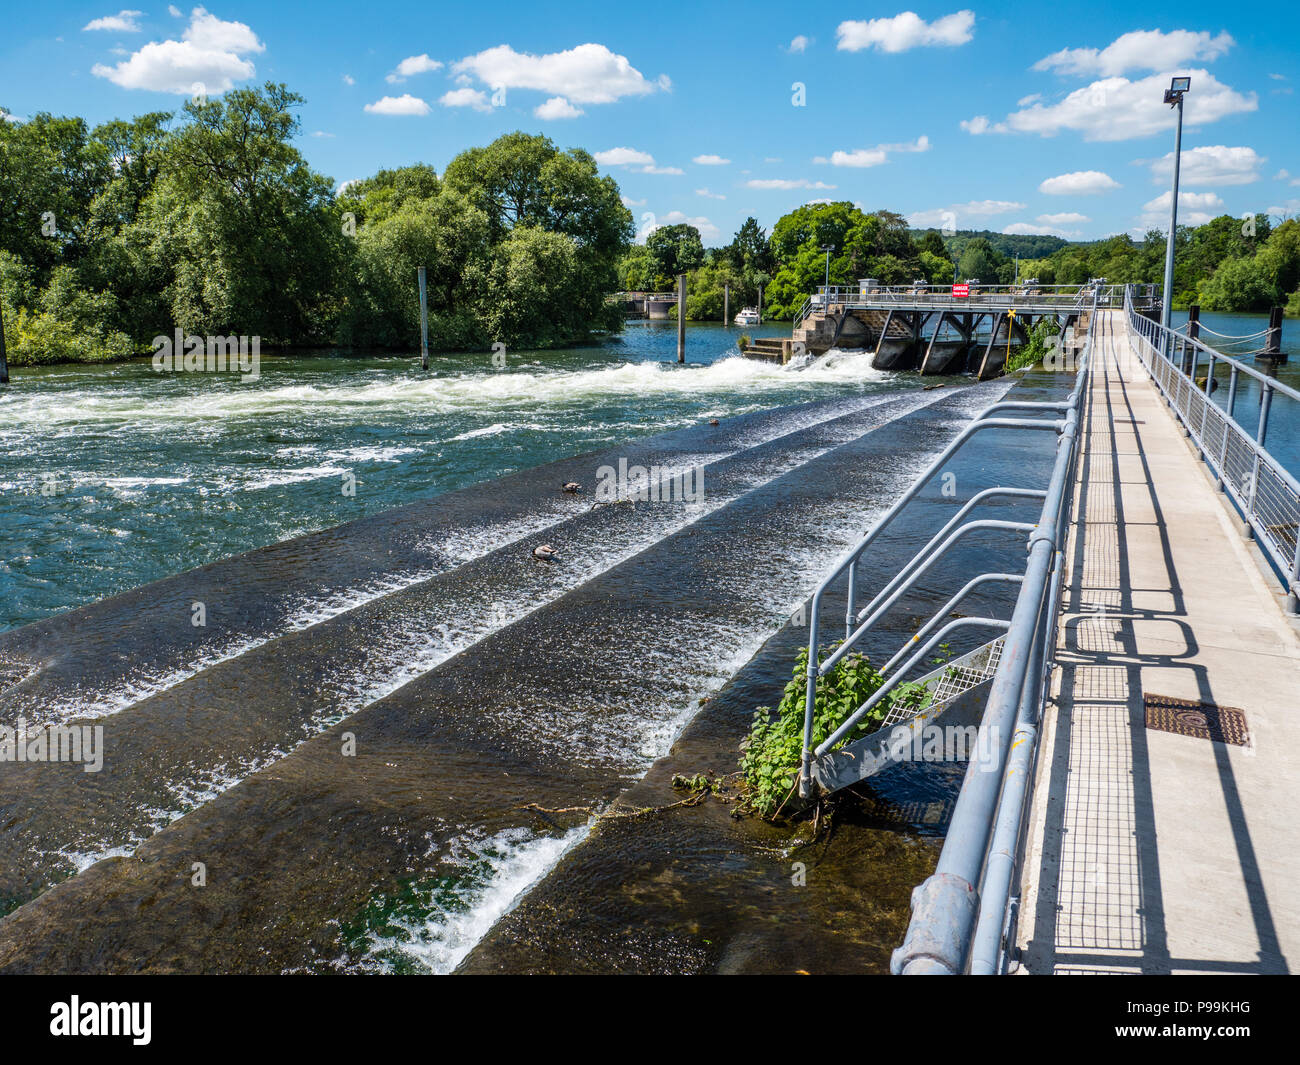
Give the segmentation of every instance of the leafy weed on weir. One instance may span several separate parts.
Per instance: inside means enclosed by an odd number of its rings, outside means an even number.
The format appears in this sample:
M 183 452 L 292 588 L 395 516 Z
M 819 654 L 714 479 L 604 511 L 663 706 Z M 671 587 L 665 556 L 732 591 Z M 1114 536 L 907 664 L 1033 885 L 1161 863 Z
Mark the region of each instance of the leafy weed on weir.
M 774 716 L 770 707 L 760 707 L 755 714 L 750 734 L 743 744 L 740 767 L 746 785 L 748 804 L 764 818 L 775 819 L 795 789 L 801 756 L 806 702 L 808 650 L 799 651 L 791 681 L 787 684 Z M 813 746 L 818 746 L 880 688 L 885 679 L 864 654 L 850 653 L 817 682 L 813 718 Z M 925 684 L 909 682 L 898 685 L 854 727 L 841 743 L 840 747 L 877 731 L 893 708 L 920 711 L 931 696 Z M 819 665 L 833 651 L 837 644 L 819 650 Z

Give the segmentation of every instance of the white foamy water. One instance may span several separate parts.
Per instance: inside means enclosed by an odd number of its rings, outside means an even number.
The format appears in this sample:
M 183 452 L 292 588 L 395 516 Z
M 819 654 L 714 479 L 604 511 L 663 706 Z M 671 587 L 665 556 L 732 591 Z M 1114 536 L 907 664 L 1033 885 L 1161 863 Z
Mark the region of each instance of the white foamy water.
M 592 402 L 604 404 L 626 397 L 729 395 L 798 389 L 816 393 L 826 384 L 866 385 L 892 378 L 892 373 L 872 369 L 869 354 L 860 352 L 798 370 L 735 355 L 709 364 L 676 366 L 657 362 L 626 362 L 577 370 L 549 369 L 539 364 L 515 370 L 434 374 L 393 373 L 371 380 L 323 384 L 276 384 L 276 374 L 267 372 L 255 385 L 212 380 L 202 392 L 160 387 L 168 383 L 145 378 L 143 383 L 110 391 L 89 387 L 50 392 L 19 392 L 6 397 L 5 416 L 12 426 L 41 425 L 47 432 L 102 423 L 122 423 L 141 426 L 209 421 L 274 414 L 340 411 L 365 418 L 368 411 L 417 409 L 435 413 L 582 406 Z
M 485 840 L 470 834 L 448 843 L 450 864 L 457 869 L 456 907 L 442 905 L 428 912 L 394 914 L 384 932 L 370 931 L 367 937 L 367 955 L 361 966 L 367 971 L 394 972 L 399 957 L 419 970 L 436 975 L 450 974 L 499 919 L 589 833 L 589 825 L 580 825 L 557 837 L 539 836 L 524 828 L 507 829 Z

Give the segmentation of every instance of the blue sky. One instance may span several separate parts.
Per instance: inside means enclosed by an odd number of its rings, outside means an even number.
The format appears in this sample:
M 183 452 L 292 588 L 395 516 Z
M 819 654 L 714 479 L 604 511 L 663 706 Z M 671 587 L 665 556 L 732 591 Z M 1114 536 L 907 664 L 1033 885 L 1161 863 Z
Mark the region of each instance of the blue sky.
M 41 110 L 85 116 L 91 123 L 151 110 L 176 108 L 199 85 L 214 94 L 232 86 L 282 80 L 307 98 L 299 147 L 316 168 L 339 182 L 420 160 L 441 169 L 457 151 L 515 129 L 545 133 L 563 147 L 584 146 L 617 179 L 640 227 L 690 219 L 711 243 L 724 243 L 750 213 L 767 227 L 793 206 L 823 197 L 906 213 L 916 224 L 1059 234 L 1085 240 L 1166 223 L 1173 118 L 1159 99 L 1171 73 L 1190 73 L 1180 221 L 1195 223 L 1221 213 L 1300 213 L 1300 67 L 1295 48 L 1300 17 L 1283 3 L 1139 5 L 1032 4 L 780 3 L 551 4 L 500 0 L 483 5 L 386 2 L 247 3 L 213 0 L 207 9 L 137 0 L 107 2 L 9 5 L 0 50 L 0 104 L 20 118 Z

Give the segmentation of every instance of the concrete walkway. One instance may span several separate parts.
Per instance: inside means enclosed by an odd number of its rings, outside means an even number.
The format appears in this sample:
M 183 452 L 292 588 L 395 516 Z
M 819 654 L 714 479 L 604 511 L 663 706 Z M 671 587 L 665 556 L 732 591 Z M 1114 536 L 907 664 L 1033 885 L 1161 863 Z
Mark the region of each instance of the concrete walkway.
M 1102 312 L 1093 324 L 1094 362 L 1054 690 L 1045 718 L 1019 917 L 1020 970 L 1035 973 L 1279 973 L 1300 970 L 1300 639 L 1222 500 L 1131 348 L 1123 312 Z M 1209 703 L 1243 710 L 1250 735 L 1246 748 L 1145 727 L 1144 693 Z

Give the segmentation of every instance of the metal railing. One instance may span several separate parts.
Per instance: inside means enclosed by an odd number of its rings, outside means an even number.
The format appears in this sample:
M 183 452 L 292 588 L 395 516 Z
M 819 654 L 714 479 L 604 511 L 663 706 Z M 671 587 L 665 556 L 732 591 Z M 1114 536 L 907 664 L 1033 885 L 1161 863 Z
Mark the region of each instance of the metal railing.
M 1057 630 L 1069 512 L 1081 437 L 1080 424 L 1091 346 L 1085 346 L 1069 398 L 1050 402 L 1001 401 L 988 407 L 954 439 L 864 537 L 846 553 L 815 590 L 809 605 L 809 663 L 799 789 L 807 799 L 820 779 L 835 776 L 826 766 L 857 726 L 944 639 L 959 628 L 982 627 L 1002 634 L 977 748 L 994 752 L 993 759 L 970 761 L 936 874 L 914 892 L 914 914 L 905 945 L 895 954 L 895 972 L 964 972 L 969 961 L 975 971 L 995 971 L 1003 965 L 1008 938 L 1011 888 L 1029 794 L 1028 781 L 1037 749 L 1037 728 L 1045 701 Z M 975 494 L 861 611 L 856 604 L 857 565 L 865 551 L 967 441 L 985 429 L 1055 432 L 1058 441 L 1051 476 L 1045 489 L 990 487 Z M 814 742 L 814 713 L 818 682 L 959 539 L 977 530 L 998 530 L 1026 536 L 1028 558 L 1023 574 L 992 572 L 973 577 L 909 638 L 883 667 L 884 681 L 871 698 L 819 744 Z M 954 607 L 979 586 L 992 583 L 1020 586 L 1010 620 L 974 616 L 948 621 Z M 841 580 L 847 581 L 844 643 L 819 662 L 820 607 L 826 592 Z M 978 506 L 995 497 L 1043 500 L 1038 520 L 1032 523 L 967 518 Z M 1101 293 L 1095 288 L 1087 293 L 1094 313 Z
M 1064 555 L 1080 445 L 1082 397 L 1088 377 L 1091 343 L 1086 347 L 1060 433 L 1054 465 L 1038 523 L 1028 538 L 1029 557 L 980 725 L 979 748 L 994 751 L 994 759 L 970 761 L 952 816 L 935 873 L 913 891 L 911 922 L 903 945 L 893 955 L 890 970 L 900 975 L 1003 972 L 1014 933 L 1013 885 L 1023 845 L 1041 719 L 1052 668 L 1064 572 Z
M 1214 475 L 1217 486 L 1230 497 L 1252 535 L 1278 572 L 1287 592 L 1287 611 L 1296 614 L 1300 601 L 1300 482 L 1267 451 L 1267 435 L 1275 403 L 1300 404 L 1300 392 L 1241 360 L 1225 354 L 1141 315 L 1127 293 L 1124 305 L 1131 331 L 1136 336 L 1135 352 Z M 1238 420 L 1238 393 L 1243 375 L 1259 384 L 1259 402 L 1252 431 Z M 1221 384 L 1215 373 L 1227 369 L 1227 394 L 1222 407 L 1211 398 Z M 1300 417 L 1300 406 L 1292 406 L 1296 417 Z
M 1091 284 L 1084 285 L 972 285 L 966 297 L 952 296 L 950 285 L 874 286 L 818 286 L 816 293 L 805 300 L 793 319 L 793 328 L 797 329 L 808 316 L 814 313 L 858 309 L 918 309 L 984 312 L 1013 309 L 1074 312 L 1091 305 L 1102 307 L 1121 306 L 1129 287 L 1135 289 L 1136 303 L 1145 310 L 1159 307 L 1156 285 L 1126 286 Z

